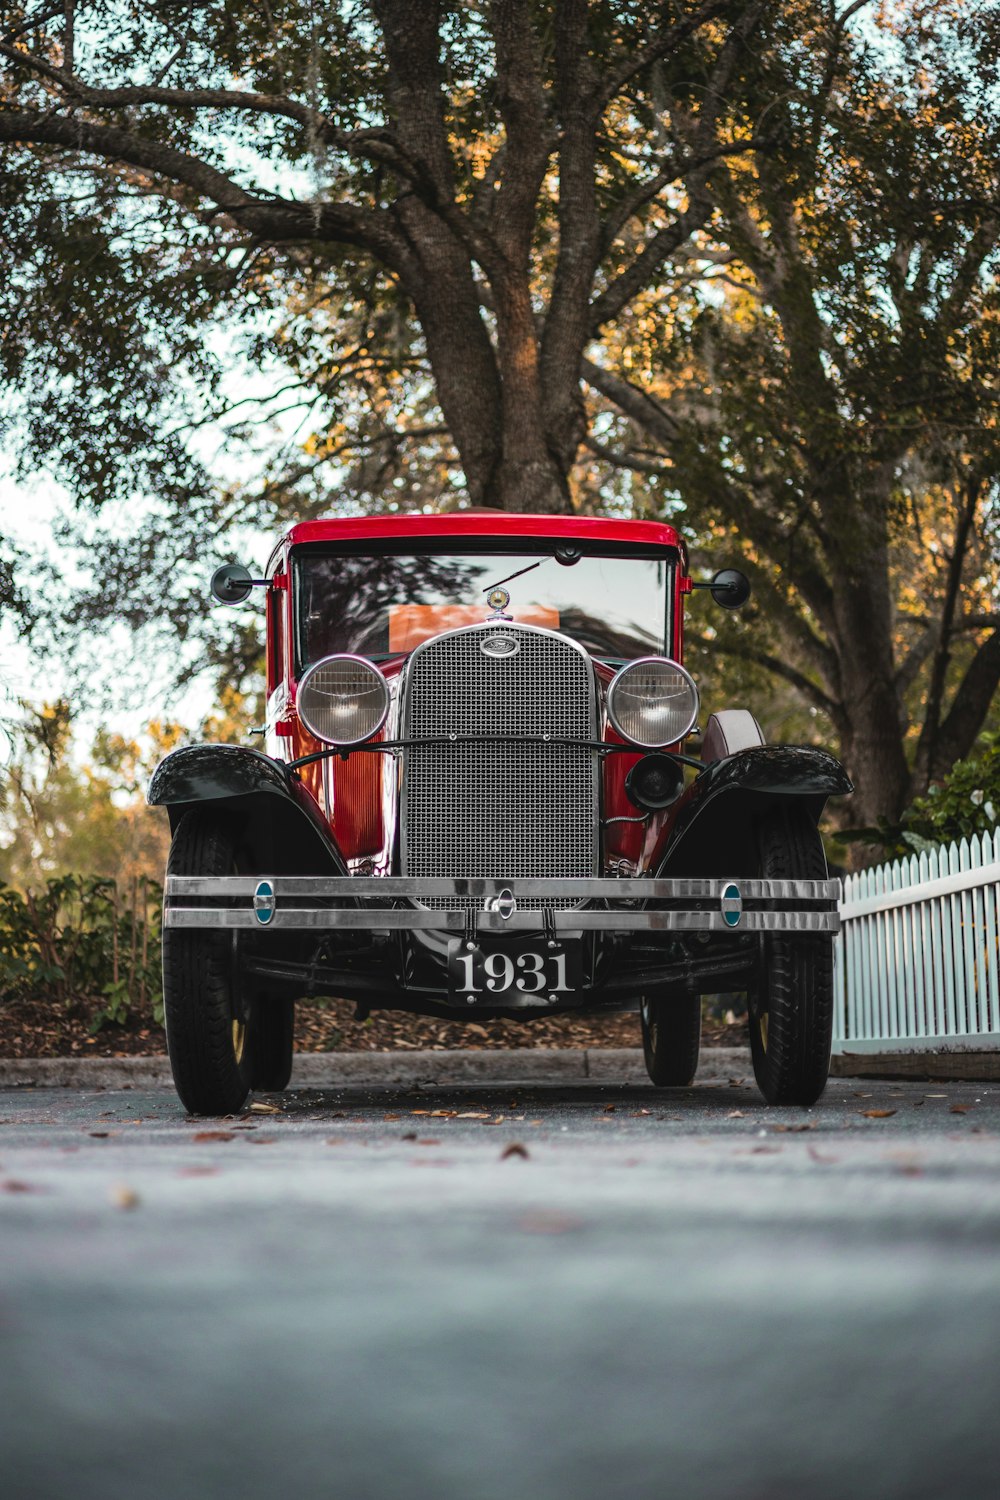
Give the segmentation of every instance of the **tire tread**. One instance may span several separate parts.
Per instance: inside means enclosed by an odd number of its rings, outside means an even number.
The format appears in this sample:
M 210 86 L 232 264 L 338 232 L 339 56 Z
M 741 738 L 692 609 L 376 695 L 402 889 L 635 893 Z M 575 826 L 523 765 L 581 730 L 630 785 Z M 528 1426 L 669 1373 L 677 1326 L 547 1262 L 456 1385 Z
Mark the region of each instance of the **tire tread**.
M 755 1076 L 768 1103 L 812 1105 L 824 1090 L 829 1074 L 833 1019 L 833 949 L 830 937 L 804 934 L 777 934 L 765 940 L 768 1034 L 766 1051 L 759 1045 L 752 1047 Z M 819 833 L 802 808 L 773 813 L 761 825 L 761 876 L 767 879 L 827 879 L 828 869 Z
M 245 1101 L 250 1090 L 248 1058 L 238 1065 L 232 1045 L 232 967 L 231 936 L 224 932 L 164 928 L 163 941 L 163 994 L 168 1054 L 177 1093 L 190 1113 L 215 1115 L 236 1112 Z M 198 808 L 183 815 L 175 831 L 167 864 L 167 875 L 221 875 L 233 873 L 233 841 L 223 822 Z

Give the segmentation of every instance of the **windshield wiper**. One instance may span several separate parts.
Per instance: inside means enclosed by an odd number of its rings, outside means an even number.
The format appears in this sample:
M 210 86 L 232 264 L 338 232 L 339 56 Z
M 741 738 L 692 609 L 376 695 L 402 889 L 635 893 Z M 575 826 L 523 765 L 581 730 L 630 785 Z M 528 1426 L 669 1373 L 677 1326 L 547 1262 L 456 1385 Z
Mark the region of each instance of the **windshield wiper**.
M 579 561 L 582 554 L 579 548 L 568 546 L 557 548 L 554 554 L 544 557 L 509 575 L 503 579 L 486 586 L 481 592 L 488 593 L 493 589 L 498 587 L 539 567 L 544 563 L 552 560 L 552 556 L 563 566 L 573 566 Z
M 543 562 L 549 561 L 549 558 L 543 558 L 509 575 L 503 579 L 492 583 L 484 588 L 481 592 L 488 593 L 493 589 L 497 588 L 506 583 L 541 566 Z

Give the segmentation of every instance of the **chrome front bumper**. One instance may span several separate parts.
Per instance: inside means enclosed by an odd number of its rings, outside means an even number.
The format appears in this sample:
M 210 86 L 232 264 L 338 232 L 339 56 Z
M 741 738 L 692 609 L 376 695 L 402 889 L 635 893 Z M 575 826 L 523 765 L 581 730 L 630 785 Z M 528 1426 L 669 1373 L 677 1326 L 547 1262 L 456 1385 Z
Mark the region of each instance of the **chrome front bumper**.
M 775 932 L 839 933 L 840 881 L 611 878 L 535 879 L 274 876 L 227 877 L 171 876 L 165 881 L 164 926 L 176 929 L 224 928 L 282 932 L 300 929 L 371 932 L 424 929 L 459 935 L 524 931 L 693 932 L 728 934 Z M 400 903 L 450 896 L 475 900 L 482 909 L 431 910 Z M 518 910 L 519 901 L 565 901 L 602 903 L 598 908 L 563 910 Z

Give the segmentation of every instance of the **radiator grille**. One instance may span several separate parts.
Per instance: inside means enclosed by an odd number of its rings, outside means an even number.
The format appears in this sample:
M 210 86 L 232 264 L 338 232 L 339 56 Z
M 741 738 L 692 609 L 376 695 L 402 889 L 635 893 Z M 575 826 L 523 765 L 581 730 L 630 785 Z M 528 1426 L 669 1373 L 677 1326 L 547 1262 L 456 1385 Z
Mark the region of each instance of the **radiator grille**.
M 515 637 L 521 649 L 508 656 L 485 655 L 479 646 L 497 627 L 484 626 L 443 636 L 418 649 L 411 660 L 407 689 L 406 736 L 477 735 L 507 737 L 480 744 L 411 747 L 405 756 L 402 869 L 409 876 L 552 877 L 588 876 L 597 873 L 597 756 L 591 751 L 566 746 L 511 743 L 510 736 L 597 737 L 592 666 L 579 649 L 554 634 L 504 625 L 503 634 Z M 425 906 L 456 909 L 470 904 L 460 898 L 427 898 Z M 574 905 L 570 900 L 546 903 L 564 909 Z

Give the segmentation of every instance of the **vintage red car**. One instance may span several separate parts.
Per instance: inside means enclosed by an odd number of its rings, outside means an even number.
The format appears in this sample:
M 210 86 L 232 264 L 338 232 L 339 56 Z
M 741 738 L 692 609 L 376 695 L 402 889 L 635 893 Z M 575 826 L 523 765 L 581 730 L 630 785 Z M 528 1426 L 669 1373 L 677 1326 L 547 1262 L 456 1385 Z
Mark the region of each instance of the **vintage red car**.
M 852 790 L 840 763 L 821 749 L 766 745 L 751 712 L 719 707 L 698 730 L 699 692 L 682 663 L 685 596 L 707 586 L 720 605 L 738 606 L 750 591 L 743 575 L 729 569 L 703 585 L 691 580 L 683 538 L 666 523 L 470 512 L 322 520 L 295 525 L 274 549 L 263 580 L 232 564 L 213 578 L 215 597 L 232 604 L 266 588 L 268 694 L 264 749 L 202 744 L 174 750 L 154 772 L 148 801 L 167 807 L 173 834 L 164 901 L 164 989 L 168 1049 L 177 1091 L 190 1112 L 223 1113 L 240 1108 L 251 1089 L 281 1090 L 290 1080 L 294 999 L 316 993 L 435 1016 L 531 1018 L 563 1011 L 638 1011 L 649 1077 L 659 1086 L 687 1085 L 698 1063 L 702 994 L 747 991 L 755 1075 L 767 1101 L 810 1103 L 822 1092 L 829 1070 L 839 883 L 829 879 L 817 822 L 828 797 Z

